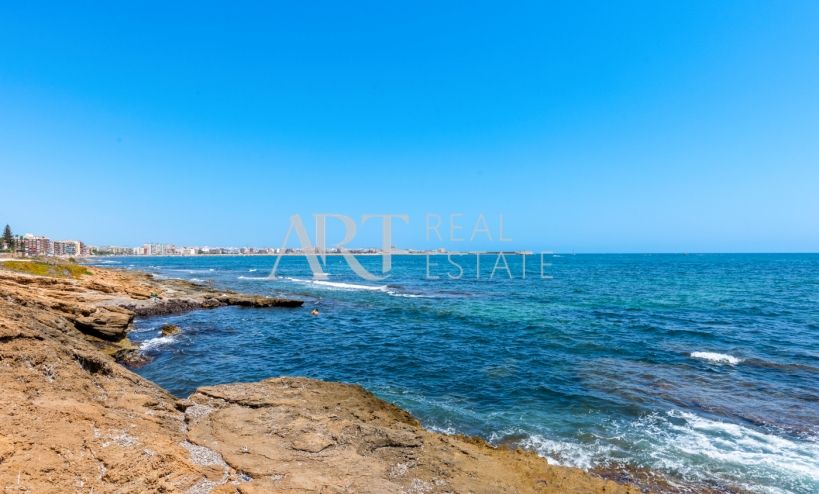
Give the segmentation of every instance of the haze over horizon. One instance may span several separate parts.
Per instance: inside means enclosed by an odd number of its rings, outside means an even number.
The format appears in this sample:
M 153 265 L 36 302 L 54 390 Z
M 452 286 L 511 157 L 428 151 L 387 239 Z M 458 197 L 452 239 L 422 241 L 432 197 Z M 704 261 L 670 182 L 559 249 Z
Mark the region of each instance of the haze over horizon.
M 0 227 L 10 224 L 16 234 L 30 233 L 100 245 L 136 246 L 146 242 L 223 246 L 281 246 L 292 214 L 300 214 L 312 236 L 314 213 L 340 213 L 355 218 L 360 232 L 350 246 L 380 246 L 380 221 L 361 222 L 362 214 L 408 214 L 410 225 L 394 220 L 393 243 L 401 248 L 467 250 L 551 250 L 557 252 L 819 252 L 819 3 L 742 2 L 659 4 L 649 2 L 569 4 L 537 2 L 503 5 L 464 3 L 261 5 L 239 11 L 224 4 L 3 4 L 0 8 Z M 471 242 L 449 242 L 448 217 L 461 213 L 459 235 L 468 241 L 480 213 L 484 215 L 493 240 L 481 233 Z M 425 219 L 430 212 L 443 217 L 442 242 L 426 240 Z M 340 240 L 342 232 L 332 223 L 328 243 Z M 500 214 L 509 242 L 498 242 Z

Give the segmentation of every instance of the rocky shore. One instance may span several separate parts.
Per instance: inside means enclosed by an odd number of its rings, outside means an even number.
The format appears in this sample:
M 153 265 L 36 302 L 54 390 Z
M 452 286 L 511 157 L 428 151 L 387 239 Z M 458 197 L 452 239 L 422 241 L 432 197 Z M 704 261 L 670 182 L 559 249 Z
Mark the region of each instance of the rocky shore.
M 227 306 L 299 308 L 301 301 L 243 295 L 177 280 L 158 280 L 145 273 L 97 268 L 83 271 L 51 269 L 47 275 L 31 274 L 31 268 L 0 263 L 0 380 L 4 389 L 0 409 L 0 486 L 5 492 L 164 493 L 461 493 L 639 493 L 638 487 L 605 480 L 578 469 L 555 466 L 531 452 L 493 447 L 479 439 L 428 432 L 408 413 L 377 398 L 359 386 L 288 377 L 269 379 L 261 382 L 201 387 L 189 398 L 179 399 L 116 362 L 133 360 L 139 349 L 126 338 L 134 318 L 190 310 L 204 310 Z

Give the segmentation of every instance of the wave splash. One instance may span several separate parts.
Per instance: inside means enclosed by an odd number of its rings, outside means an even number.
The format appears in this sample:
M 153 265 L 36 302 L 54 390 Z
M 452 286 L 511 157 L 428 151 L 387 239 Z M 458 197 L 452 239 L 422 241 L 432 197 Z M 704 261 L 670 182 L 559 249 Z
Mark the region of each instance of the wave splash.
M 554 464 L 581 468 L 585 470 L 622 464 L 642 464 L 658 472 L 667 472 L 671 477 L 667 480 L 702 485 L 717 485 L 722 488 L 775 493 L 802 492 L 819 492 L 819 441 L 798 439 L 732 423 L 709 419 L 689 412 L 672 410 L 663 414 L 657 413 L 648 415 L 629 423 L 612 423 L 614 429 L 611 435 L 618 440 L 612 443 L 602 436 L 591 442 L 582 443 L 551 438 L 541 434 L 530 434 L 518 442 L 521 447 L 534 450 Z M 623 439 L 632 440 L 650 447 L 637 450 L 624 450 L 619 445 Z M 489 441 L 496 442 L 522 431 L 506 431 L 492 435 Z
M 689 355 L 693 358 L 697 358 L 706 360 L 714 362 L 724 362 L 732 364 L 737 364 L 743 361 L 736 357 L 730 355 L 710 352 L 694 352 Z
M 322 280 L 315 280 L 286 277 L 278 277 L 274 280 L 284 280 L 297 283 L 317 286 L 323 288 L 341 290 L 377 292 L 382 292 L 394 297 L 417 298 L 437 298 L 435 296 L 413 293 L 405 293 L 394 290 L 388 285 L 368 285 L 340 282 L 334 282 Z M 237 279 L 244 280 L 270 280 L 273 278 L 265 277 L 242 276 L 237 276 Z
M 387 291 L 387 285 L 378 286 L 370 285 L 364 285 L 340 282 L 334 282 L 319 280 L 308 280 L 293 278 L 285 278 L 288 280 L 300 283 L 304 283 L 318 285 L 324 287 L 339 289 L 350 290 L 382 291 Z
M 141 343 L 140 348 L 141 352 L 153 350 L 170 344 L 175 341 L 175 334 L 170 336 L 162 336 L 150 339 L 145 341 Z

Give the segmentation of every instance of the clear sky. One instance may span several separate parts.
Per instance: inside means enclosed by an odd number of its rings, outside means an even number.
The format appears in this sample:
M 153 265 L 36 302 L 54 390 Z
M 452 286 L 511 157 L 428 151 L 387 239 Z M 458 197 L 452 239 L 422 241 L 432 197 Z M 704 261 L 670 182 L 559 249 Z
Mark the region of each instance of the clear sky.
M 181 245 L 274 246 L 282 242 L 291 214 L 300 213 L 312 232 L 312 213 L 346 214 L 361 224 L 361 214 L 409 214 L 410 226 L 396 223 L 394 237 L 399 248 L 519 249 L 590 252 L 819 252 L 819 1 L 732 2 L 335 2 L 287 2 L 249 6 L 231 3 L 121 2 L 2 2 L 0 12 L 0 221 L 14 230 L 91 243 L 135 246 L 150 241 Z M 467 240 L 479 214 L 485 215 L 494 241 L 479 233 L 473 243 L 426 242 L 424 223 L 426 213 L 440 214 L 446 228 L 450 214 L 458 213 Z M 378 225 L 368 221 L 353 244 L 379 245 Z M 499 214 L 504 216 L 504 235 L 515 241 L 501 245 L 497 239 Z

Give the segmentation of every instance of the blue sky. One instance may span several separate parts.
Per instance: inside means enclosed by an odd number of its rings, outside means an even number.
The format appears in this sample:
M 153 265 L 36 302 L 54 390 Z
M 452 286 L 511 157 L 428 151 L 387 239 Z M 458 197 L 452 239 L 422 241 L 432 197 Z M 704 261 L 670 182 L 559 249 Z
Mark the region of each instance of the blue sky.
M 409 214 L 410 226 L 395 224 L 394 243 L 403 248 L 517 249 L 592 252 L 819 252 L 819 2 L 736 2 L 557 2 L 509 3 L 456 2 L 289 3 L 242 6 L 212 3 L 114 5 L 17 2 L 0 4 L 0 220 L 16 230 L 94 244 L 137 245 L 148 241 L 183 245 L 275 246 L 282 242 L 291 214 L 338 213 L 361 219 L 361 214 Z M 474 242 L 426 242 L 424 222 L 428 214 L 461 214 L 467 239 L 479 214 L 486 216 L 494 241 L 479 233 Z M 381 234 L 371 221 L 362 227 L 354 245 L 378 245 Z M 510 244 L 497 242 L 498 215 Z

